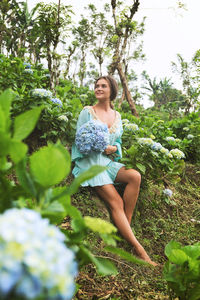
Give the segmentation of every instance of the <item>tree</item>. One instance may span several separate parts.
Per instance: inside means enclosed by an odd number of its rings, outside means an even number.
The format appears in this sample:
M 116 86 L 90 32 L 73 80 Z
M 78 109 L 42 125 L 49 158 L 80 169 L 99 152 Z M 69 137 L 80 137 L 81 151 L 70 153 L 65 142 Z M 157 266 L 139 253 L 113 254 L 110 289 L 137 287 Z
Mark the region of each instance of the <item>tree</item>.
M 130 106 L 132 114 L 138 117 L 138 115 L 135 104 L 132 97 L 128 86 L 128 82 L 126 74 L 127 61 L 127 57 L 126 55 L 130 47 L 130 43 L 136 40 L 137 37 L 143 33 L 144 22 L 139 25 L 136 21 L 133 21 L 133 18 L 138 9 L 140 3 L 139 0 L 134 0 L 132 5 L 129 7 L 125 7 L 121 9 L 122 2 L 114 0 L 111 0 L 112 15 L 114 22 L 114 31 L 115 33 L 111 39 L 110 43 L 114 51 L 111 64 L 110 63 L 109 70 L 110 74 L 114 74 L 117 69 L 117 73 L 118 72 L 124 93 L 127 100 Z
M 71 14 L 73 13 L 70 6 L 61 5 L 60 0 L 59 0 L 58 4 L 53 3 L 49 4 L 39 3 L 38 10 L 37 23 L 40 28 L 40 36 L 38 44 L 42 47 L 43 51 L 47 55 L 48 68 L 50 73 L 51 79 L 51 83 L 50 85 L 53 89 L 57 83 L 59 74 L 59 68 L 60 60 L 62 56 L 58 55 L 57 48 L 58 44 L 63 42 L 64 37 L 66 37 L 68 31 L 71 24 Z M 66 34 L 60 34 L 64 32 Z
M 79 58 L 80 56 L 80 64 L 79 68 L 78 75 L 80 81 L 80 85 L 83 85 L 83 81 L 86 76 L 86 57 L 88 53 L 88 49 L 90 48 L 91 44 L 94 40 L 93 29 L 92 29 L 90 21 L 82 15 L 82 19 L 79 22 L 78 27 L 74 26 L 72 30 L 75 40 L 78 44 L 80 51 Z
M 177 63 L 173 62 L 172 61 L 172 66 L 174 70 L 175 71 L 180 75 L 182 82 L 183 89 L 185 93 L 186 98 L 185 107 L 185 114 L 187 114 L 192 110 L 190 109 L 195 109 L 195 106 L 198 102 L 200 91 L 199 92 L 199 88 L 198 61 L 198 51 L 190 63 L 186 62 L 180 54 L 177 54 L 178 63 L 177 61 Z M 197 68 L 195 70 L 194 67 L 196 64 Z M 196 77 L 195 75 L 196 72 Z
M 87 9 L 89 10 L 90 14 L 89 16 L 91 20 L 91 26 L 93 33 L 95 43 L 93 43 L 91 52 L 94 57 L 94 59 L 98 62 L 99 68 L 99 70 L 98 75 L 101 76 L 103 71 L 103 64 L 106 59 L 106 57 L 108 57 L 110 53 L 110 47 L 108 47 L 108 42 L 113 34 L 113 27 L 108 22 L 108 18 L 106 18 L 106 14 L 102 12 L 97 12 L 97 10 L 95 6 L 91 4 L 89 4 Z M 106 9 L 105 7 L 105 11 L 106 13 Z
M 38 7 L 37 4 L 29 13 L 27 1 L 25 2 L 18 2 L 14 0 L 9 1 L 7 0 L 3 0 L 0 4 L 0 10 L 1 14 L 0 14 L 2 38 L 0 39 L 1 45 L 1 52 L 3 52 L 3 49 L 6 48 L 8 54 L 12 54 L 12 55 L 20 57 L 24 57 L 28 47 L 28 40 L 31 35 L 30 33 L 35 20 L 34 17 Z
M 157 82 L 157 79 L 155 78 L 152 80 L 146 72 L 143 72 L 143 77 L 147 85 L 143 86 L 143 89 L 151 93 L 149 94 L 148 92 L 149 98 L 150 100 L 154 102 L 154 107 L 157 109 L 161 109 L 162 106 L 166 111 L 169 111 L 171 117 L 175 115 L 179 110 L 184 108 L 186 103 L 186 96 L 179 90 L 173 87 L 171 80 L 166 78 L 162 79 Z

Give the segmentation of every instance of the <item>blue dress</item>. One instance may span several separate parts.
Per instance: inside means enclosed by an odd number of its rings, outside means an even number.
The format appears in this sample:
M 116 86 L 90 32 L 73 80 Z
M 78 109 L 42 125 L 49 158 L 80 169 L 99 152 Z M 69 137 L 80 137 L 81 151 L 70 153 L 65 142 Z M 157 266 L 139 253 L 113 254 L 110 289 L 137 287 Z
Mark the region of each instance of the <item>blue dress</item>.
M 84 182 L 81 186 L 100 186 L 108 184 L 113 184 L 120 168 L 124 166 L 124 164 L 117 162 L 122 156 L 121 143 L 121 138 L 123 131 L 120 113 L 116 111 L 116 115 L 115 120 L 113 124 L 109 129 L 109 144 L 117 146 L 116 156 L 113 161 L 109 156 L 99 152 L 94 152 L 88 155 L 85 155 L 80 152 L 74 143 L 72 146 L 72 151 L 71 155 L 72 161 L 75 161 L 75 166 L 72 171 L 72 174 L 76 177 L 84 171 L 88 170 L 91 166 L 95 165 L 99 165 L 108 167 L 108 169 L 97 175 L 91 179 Z M 85 123 L 91 120 L 96 120 L 100 121 L 94 110 L 92 106 L 85 106 L 79 116 L 77 123 L 77 130 Z

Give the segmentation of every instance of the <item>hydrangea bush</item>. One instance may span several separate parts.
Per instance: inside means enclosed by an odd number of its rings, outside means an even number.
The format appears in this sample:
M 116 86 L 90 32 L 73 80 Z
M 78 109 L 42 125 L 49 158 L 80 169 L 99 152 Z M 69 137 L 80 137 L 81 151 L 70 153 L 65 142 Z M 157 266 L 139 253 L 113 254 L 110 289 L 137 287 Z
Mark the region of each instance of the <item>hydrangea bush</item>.
M 123 141 L 123 157 L 122 161 L 129 167 L 138 169 L 144 176 L 143 181 L 147 187 L 147 182 L 149 179 L 158 182 L 162 183 L 166 180 L 174 181 L 180 180 L 179 174 L 183 171 L 185 154 L 179 149 L 172 146 L 179 144 L 180 140 L 176 139 L 172 136 L 168 136 L 162 139 L 162 143 L 157 141 L 156 140 L 156 136 L 146 130 L 146 128 L 142 128 L 138 127 L 136 131 L 129 131 L 127 134 L 127 125 L 132 124 L 126 120 L 123 120 L 124 133 L 122 137 Z
M 77 274 L 77 264 L 74 260 L 74 253 L 64 245 L 65 236 L 56 226 L 50 225 L 48 219 L 42 219 L 39 213 L 26 208 L 20 209 L 13 208 L 6 211 L 0 217 L 0 295 L 4 297 L 10 296 L 13 300 L 15 296 L 20 296 L 26 299 L 35 299 L 40 296 L 40 299 L 50 299 L 54 300 L 59 299 L 67 300 L 72 298 L 75 290 L 75 284 L 74 280 Z
M 82 125 L 77 131 L 75 141 L 76 145 L 80 152 L 86 155 L 87 155 L 94 151 L 97 152 L 103 152 L 106 148 L 109 143 L 109 131 L 107 125 L 103 124 L 103 123 L 96 120 L 92 120 Z

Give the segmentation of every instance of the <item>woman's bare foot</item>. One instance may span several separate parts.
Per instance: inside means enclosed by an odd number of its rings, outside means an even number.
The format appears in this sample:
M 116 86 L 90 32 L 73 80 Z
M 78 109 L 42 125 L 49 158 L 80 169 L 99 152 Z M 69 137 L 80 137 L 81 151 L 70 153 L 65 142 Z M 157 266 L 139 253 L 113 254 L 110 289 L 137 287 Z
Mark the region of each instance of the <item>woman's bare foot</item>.
M 150 258 L 143 247 L 141 246 L 139 247 L 136 249 L 135 249 L 139 258 L 145 261 L 154 266 L 158 266 L 158 264 L 150 259 Z

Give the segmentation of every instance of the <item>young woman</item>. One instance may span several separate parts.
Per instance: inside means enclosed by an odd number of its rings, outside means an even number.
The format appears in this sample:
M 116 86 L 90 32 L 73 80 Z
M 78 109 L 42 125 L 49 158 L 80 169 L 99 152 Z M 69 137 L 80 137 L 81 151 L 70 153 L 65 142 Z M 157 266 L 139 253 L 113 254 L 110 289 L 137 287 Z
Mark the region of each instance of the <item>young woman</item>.
M 82 186 L 89 186 L 94 187 L 96 191 L 102 199 L 108 203 L 113 221 L 123 237 L 131 244 L 140 258 L 155 266 L 157 264 L 152 261 L 142 246 L 134 235 L 130 226 L 133 213 L 139 193 L 141 178 L 140 174 L 137 170 L 129 169 L 127 170 L 123 164 L 117 161 L 122 157 L 121 144 L 122 127 L 121 116 L 117 111 L 113 110 L 111 101 L 115 99 L 117 95 L 118 87 L 114 78 L 110 76 L 102 76 L 95 81 L 95 96 L 98 102 L 93 106 L 86 106 L 81 112 L 77 124 L 77 130 L 85 123 L 91 120 L 98 120 L 108 125 L 109 133 L 110 145 L 105 149 L 104 153 L 100 153 L 95 152 L 88 156 L 84 156 L 77 148 L 75 144 L 72 147 L 72 159 L 75 163 L 75 166 L 72 172 L 75 177 L 93 165 L 98 165 L 107 166 L 108 169 L 91 179 L 83 183 Z M 127 184 L 122 198 L 114 187 L 114 182 L 119 182 Z M 113 161 L 110 156 L 112 154 L 116 154 Z

